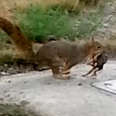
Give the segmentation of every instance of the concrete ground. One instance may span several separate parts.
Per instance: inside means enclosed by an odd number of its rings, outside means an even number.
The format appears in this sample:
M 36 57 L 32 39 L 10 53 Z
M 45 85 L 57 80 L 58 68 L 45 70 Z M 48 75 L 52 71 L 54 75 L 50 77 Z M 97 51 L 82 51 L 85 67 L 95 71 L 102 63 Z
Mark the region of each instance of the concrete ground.
M 116 116 L 116 96 L 112 94 L 95 88 L 91 86 L 92 83 L 116 78 L 116 61 L 110 61 L 104 66 L 104 70 L 98 74 L 97 79 L 92 79 L 91 77 L 85 78 L 81 76 L 82 74 L 87 72 L 88 71 L 90 67 L 83 64 L 82 65 L 78 65 L 73 68 L 72 67 L 71 79 L 69 80 L 57 80 L 53 78 L 52 77 L 51 71 L 36 72 L 32 72 L 24 74 L 19 74 L 11 76 L 2 77 L 0 80 L 0 103 L 20 103 L 25 104 L 27 108 L 31 109 L 37 113 L 38 114 L 42 113 L 40 114 L 43 116 Z

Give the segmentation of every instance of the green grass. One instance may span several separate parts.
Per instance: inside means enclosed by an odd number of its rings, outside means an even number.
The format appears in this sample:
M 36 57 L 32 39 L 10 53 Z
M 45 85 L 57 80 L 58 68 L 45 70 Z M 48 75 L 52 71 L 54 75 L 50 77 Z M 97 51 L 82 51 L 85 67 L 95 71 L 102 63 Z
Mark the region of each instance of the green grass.
M 0 30 L 0 45 L 5 43 L 9 41 L 8 39 L 9 39 L 8 35 L 4 32 Z
M 16 17 L 19 23 L 21 28 L 26 35 L 27 36 L 33 40 L 45 38 L 50 35 L 55 35 L 57 37 L 61 37 L 68 36 L 68 34 L 69 34 L 71 30 L 70 19 L 69 14 L 65 12 L 59 7 L 53 8 L 43 9 L 39 6 L 37 5 L 33 5 L 31 6 L 23 11 L 23 12 L 20 11 L 16 12 Z
M 36 114 L 31 111 L 27 111 L 24 109 L 26 109 L 23 105 L 9 104 L 0 104 L 0 116 L 36 116 Z M 41 116 L 40 113 L 39 116 Z
M 45 39 L 50 35 L 54 35 L 54 36 L 59 38 L 62 37 L 67 38 L 73 40 L 74 38 L 78 38 L 79 39 L 85 37 L 85 38 L 90 36 L 95 33 L 98 27 L 102 26 L 101 22 L 102 20 L 102 13 L 100 8 L 96 8 L 96 10 L 87 12 L 88 13 L 83 13 L 81 12 L 77 14 L 73 13 L 67 13 L 69 12 L 63 9 L 59 6 L 51 7 L 49 7 L 45 9 L 42 8 L 38 5 L 31 5 L 31 6 L 23 10 L 24 11 L 19 10 L 15 12 L 16 16 L 16 18 L 18 21 L 22 30 L 29 39 L 34 40 L 38 40 Z

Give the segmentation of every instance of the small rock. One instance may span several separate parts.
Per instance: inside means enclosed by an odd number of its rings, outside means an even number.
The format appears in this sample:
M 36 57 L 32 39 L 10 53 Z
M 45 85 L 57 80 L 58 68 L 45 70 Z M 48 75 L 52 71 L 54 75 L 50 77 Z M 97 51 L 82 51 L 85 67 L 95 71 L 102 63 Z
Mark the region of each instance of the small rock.
M 48 82 L 47 85 L 50 85 L 52 83 Z
M 82 86 L 82 83 L 78 83 L 78 86 Z
M 11 80 L 8 80 L 8 83 L 11 83 Z
M 5 93 L 6 93 L 9 91 L 7 90 L 2 91 Z
M 10 94 L 8 94 L 4 97 L 10 97 Z
M 1 98 L 0 97 L 0 101 L 3 101 L 5 99 Z
M 25 106 L 25 105 L 29 104 L 29 102 L 25 100 L 23 100 L 22 102 L 21 100 L 21 105 Z
M 24 81 L 24 84 L 28 83 L 26 82 L 28 81 Z
M 8 73 L 4 72 L 1 72 L 1 75 L 6 75 Z
M 8 67 L 8 64 L 4 64 L 4 67 Z
M 25 92 L 21 92 L 18 94 L 23 94 Z

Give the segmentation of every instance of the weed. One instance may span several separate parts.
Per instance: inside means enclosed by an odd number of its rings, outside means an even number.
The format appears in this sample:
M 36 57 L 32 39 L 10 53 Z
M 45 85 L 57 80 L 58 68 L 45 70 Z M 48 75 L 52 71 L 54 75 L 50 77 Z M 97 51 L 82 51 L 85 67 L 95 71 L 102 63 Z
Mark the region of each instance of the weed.
M 82 12 L 78 15 L 76 20 L 74 22 L 73 33 L 75 37 L 80 38 L 86 38 L 90 37 L 90 36 L 95 34 L 98 28 L 102 27 L 103 26 L 102 23 L 102 19 L 103 15 L 102 17 L 103 13 L 102 11 L 99 7 L 99 9 L 97 9 L 93 11 L 91 11 L 86 14 L 87 13 L 82 13 Z
M 23 11 L 16 11 L 16 18 L 18 21 L 22 30 L 25 34 L 29 38 L 33 40 L 39 40 L 47 38 L 49 35 L 53 35 L 59 38 L 62 37 L 67 38 L 72 40 L 75 38 L 81 38 L 91 36 L 96 31 L 98 27 L 102 26 L 101 22 L 102 20 L 101 9 L 99 8 L 93 11 L 88 11 L 87 13 L 83 13 L 81 12 L 77 14 L 72 13 L 74 14 L 73 15 L 60 6 L 56 5 L 56 6 L 49 7 L 45 9 L 42 8 L 38 5 L 31 5 L 31 6 L 27 8 Z
M 33 5 L 31 6 L 23 11 L 23 12 L 18 11 L 17 13 L 16 11 L 16 16 L 18 21 L 19 21 L 21 28 L 26 35 L 27 36 L 33 40 L 44 38 L 50 35 L 55 35 L 57 37 L 61 37 L 65 36 L 69 34 L 71 30 L 70 22 L 70 18 L 68 14 L 68 13 L 63 12 L 63 11 L 60 7 L 54 8 L 52 8 L 44 9 L 37 5 Z

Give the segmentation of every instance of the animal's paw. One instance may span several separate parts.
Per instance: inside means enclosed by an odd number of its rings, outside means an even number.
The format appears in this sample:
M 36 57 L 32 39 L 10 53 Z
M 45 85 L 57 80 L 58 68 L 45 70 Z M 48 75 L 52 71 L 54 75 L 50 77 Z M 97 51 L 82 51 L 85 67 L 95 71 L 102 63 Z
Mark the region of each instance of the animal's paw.
M 55 74 L 52 76 L 56 79 L 67 80 L 71 79 L 70 78 L 70 76 L 69 75 L 59 74 Z
M 80 76 L 84 77 L 88 77 L 87 76 L 86 74 L 84 74 Z
M 91 75 L 91 77 L 92 79 L 96 79 L 96 76 L 98 75 L 95 74 Z

